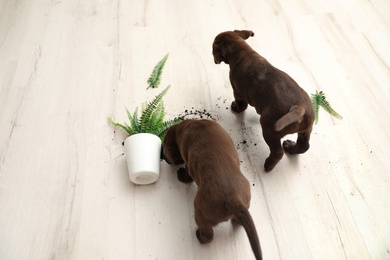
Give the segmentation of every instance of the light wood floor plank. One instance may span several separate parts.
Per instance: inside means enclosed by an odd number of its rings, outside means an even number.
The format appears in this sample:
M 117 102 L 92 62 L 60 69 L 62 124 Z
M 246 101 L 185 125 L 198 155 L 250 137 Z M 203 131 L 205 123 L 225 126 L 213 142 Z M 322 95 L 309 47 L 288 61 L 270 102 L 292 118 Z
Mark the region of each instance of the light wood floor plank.
M 390 259 L 390 172 L 388 150 L 390 142 L 390 51 L 390 2 L 385 0 L 331 1 L 284 0 L 274 1 L 120 1 L 94 1 L 0 0 L 0 259 L 254 259 L 245 231 L 226 222 L 215 227 L 215 237 L 212 243 L 202 246 L 196 239 L 193 207 L 196 185 L 183 185 L 176 178 L 176 168 L 161 161 L 161 177 L 155 185 L 137 186 L 129 182 L 122 143 L 126 135 L 108 123 L 107 116 L 121 122 L 126 119 L 125 106 L 131 110 L 155 96 L 168 84 L 172 86 L 164 101 L 169 118 L 182 115 L 187 111 L 206 110 L 226 129 L 233 139 L 239 152 L 242 170 L 252 185 L 252 199 L 250 208 L 260 237 L 264 259 Z M 231 112 L 232 91 L 228 77 L 228 65 L 214 65 L 211 48 L 214 37 L 220 32 L 235 29 L 252 29 L 256 35 L 247 42 L 274 65 L 290 74 L 309 94 L 323 89 L 331 104 L 345 119 L 337 120 L 320 110 L 320 123 L 314 127 L 309 152 L 298 156 L 285 156 L 270 174 L 263 171 L 263 163 L 269 152 L 261 133 L 258 116 L 252 107 L 239 116 Z M 159 90 L 146 90 L 146 81 L 154 65 L 168 52 L 170 53 Z

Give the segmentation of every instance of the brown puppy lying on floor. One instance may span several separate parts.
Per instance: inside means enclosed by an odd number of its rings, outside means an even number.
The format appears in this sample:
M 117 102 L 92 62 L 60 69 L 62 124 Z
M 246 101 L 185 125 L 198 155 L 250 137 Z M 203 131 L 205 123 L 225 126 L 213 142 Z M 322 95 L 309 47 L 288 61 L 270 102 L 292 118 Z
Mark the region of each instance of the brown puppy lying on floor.
M 270 172 L 283 156 L 284 150 L 291 154 L 305 153 L 309 148 L 309 141 L 314 119 L 314 110 L 309 96 L 289 75 L 271 65 L 268 61 L 253 50 L 244 40 L 255 34 L 251 31 L 240 31 L 236 30 L 221 33 L 216 37 L 213 43 L 213 54 L 215 63 L 219 65 L 222 61 L 230 65 L 230 80 L 233 90 L 235 100 L 232 103 L 231 107 L 233 111 L 239 113 L 245 110 L 249 104 L 255 108 L 257 113 L 261 115 L 260 122 L 262 128 L 263 136 L 270 149 L 270 155 L 266 160 L 264 166 L 265 170 Z M 293 133 L 298 133 L 297 143 L 287 140 L 283 142 L 283 149 L 280 141 L 283 136 Z
M 261 250 L 258 237 L 253 220 L 248 210 L 250 203 L 250 186 L 249 182 L 241 172 L 239 158 L 233 142 L 227 133 L 220 125 L 213 121 L 209 120 L 186 120 L 169 128 L 163 142 L 163 157 L 170 164 L 174 163 L 179 164 L 185 163 L 186 169 L 181 168 L 178 172 L 178 179 L 182 182 L 191 182 L 195 179 L 198 189 L 194 202 L 195 218 L 198 229 L 196 232 L 196 236 L 201 243 L 207 243 L 212 241 L 213 237 L 213 227 L 221 222 L 233 219 L 243 226 L 248 236 L 253 251 L 257 259 L 262 259 Z

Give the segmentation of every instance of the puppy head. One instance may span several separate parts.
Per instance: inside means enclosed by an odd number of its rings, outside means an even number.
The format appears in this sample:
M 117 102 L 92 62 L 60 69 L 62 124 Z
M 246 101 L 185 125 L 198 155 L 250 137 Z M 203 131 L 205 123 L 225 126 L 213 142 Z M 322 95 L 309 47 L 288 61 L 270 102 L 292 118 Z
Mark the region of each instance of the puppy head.
M 234 30 L 234 33 L 242 38 L 246 40 L 247 39 L 250 37 L 253 37 L 254 36 L 254 32 L 249 30 Z
M 216 64 L 221 64 L 219 63 L 224 62 L 229 65 L 226 55 L 229 49 L 232 42 L 238 39 L 243 39 L 245 40 L 252 36 L 254 36 L 254 32 L 249 30 L 235 30 L 233 31 L 229 31 L 223 32 L 217 35 L 213 43 L 212 47 L 212 51 L 214 58 L 215 65 Z
M 181 126 L 183 122 L 176 125 L 174 125 L 169 128 L 166 134 L 162 143 L 162 147 L 161 158 L 165 160 L 168 164 L 180 164 L 184 163 L 177 145 L 176 140 L 176 129 Z

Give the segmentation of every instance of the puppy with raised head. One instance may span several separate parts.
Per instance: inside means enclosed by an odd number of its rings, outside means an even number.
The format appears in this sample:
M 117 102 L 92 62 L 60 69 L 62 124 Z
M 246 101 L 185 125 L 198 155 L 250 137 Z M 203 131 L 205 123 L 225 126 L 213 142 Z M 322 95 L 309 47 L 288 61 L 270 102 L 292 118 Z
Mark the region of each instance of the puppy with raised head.
M 249 182 L 241 172 L 240 167 L 239 157 L 232 140 L 225 130 L 216 122 L 209 120 L 186 120 L 169 128 L 163 142 L 163 157 L 170 164 L 180 164 L 185 163 L 185 169 L 181 168 L 178 172 L 178 179 L 182 182 L 191 182 L 195 179 L 198 189 L 194 202 L 195 220 L 198 227 L 196 235 L 200 243 L 207 243 L 212 241 L 213 237 L 213 229 L 218 223 L 232 219 L 243 226 L 247 234 L 256 259 L 262 259 L 262 255 L 258 237 L 253 220 L 248 210 L 250 205 L 250 201 L 251 195 Z
M 255 107 L 257 113 L 261 115 L 260 122 L 262 128 L 263 136 L 270 149 L 270 155 L 266 160 L 264 165 L 265 171 L 271 171 L 283 156 L 285 151 L 291 154 L 297 154 L 306 152 L 309 148 L 309 141 L 314 119 L 314 110 L 309 96 L 289 75 L 273 66 L 264 58 L 257 53 L 244 41 L 255 34 L 251 31 L 245 30 L 240 31 L 236 30 L 232 31 L 223 32 L 216 36 L 212 46 L 214 59 L 216 65 L 224 62 L 230 66 L 230 80 L 233 90 L 234 100 L 231 105 L 231 109 L 237 113 L 243 112 L 247 108 L 248 104 Z M 286 134 L 298 133 L 297 142 L 289 140 L 284 141 L 282 148 L 281 139 Z

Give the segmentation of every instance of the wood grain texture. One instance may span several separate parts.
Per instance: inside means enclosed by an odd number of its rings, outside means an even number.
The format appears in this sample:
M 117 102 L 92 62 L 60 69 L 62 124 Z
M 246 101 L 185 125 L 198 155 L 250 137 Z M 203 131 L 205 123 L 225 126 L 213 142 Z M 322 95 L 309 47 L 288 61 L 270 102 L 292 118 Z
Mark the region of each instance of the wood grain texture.
M 195 236 L 196 227 L 192 202 L 196 192 L 196 185 L 185 185 L 177 181 L 174 167 L 161 162 L 161 177 L 155 185 L 137 186 L 130 183 L 123 154 L 124 133 L 107 123 L 107 116 L 121 122 L 126 119 L 125 106 L 131 110 L 155 96 L 168 84 L 173 85 L 164 100 L 169 119 L 181 114 L 186 110 L 206 110 L 227 130 L 236 144 L 242 163 L 242 170 L 252 185 L 252 200 L 250 209 L 260 237 L 264 259 L 390 259 L 390 171 L 388 149 L 390 142 L 390 51 L 390 2 L 385 0 L 310 1 L 306 0 L 254 1 L 133 1 L 109 0 L 96 1 L 0 0 L 0 259 L 254 259 L 244 230 L 227 222 L 216 226 L 214 242 L 201 246 Z M 323 90 L 331 104 L 345 119 L 337 120 L 320 110 L 320 119 L 313 132 L 310 151 L 300 156 L 285 156 L 270 174 L 263 171 L 263 163 L 269 151 L 262 137 L 258 116 L 252 107 L 238 116 L 229 110 L 233 96 L 228 77 L 228 65 L 214 65 L 211 49 L 212 40 L 220 32 L 234 29 L 252 29 L 256 35 L 247 42 L 274 65 L 290 74 L 308 93 Z M 148 90 L 146 81 L 153 67 L 169 51 L 170 56 L 165 67 L 161 88 Z

